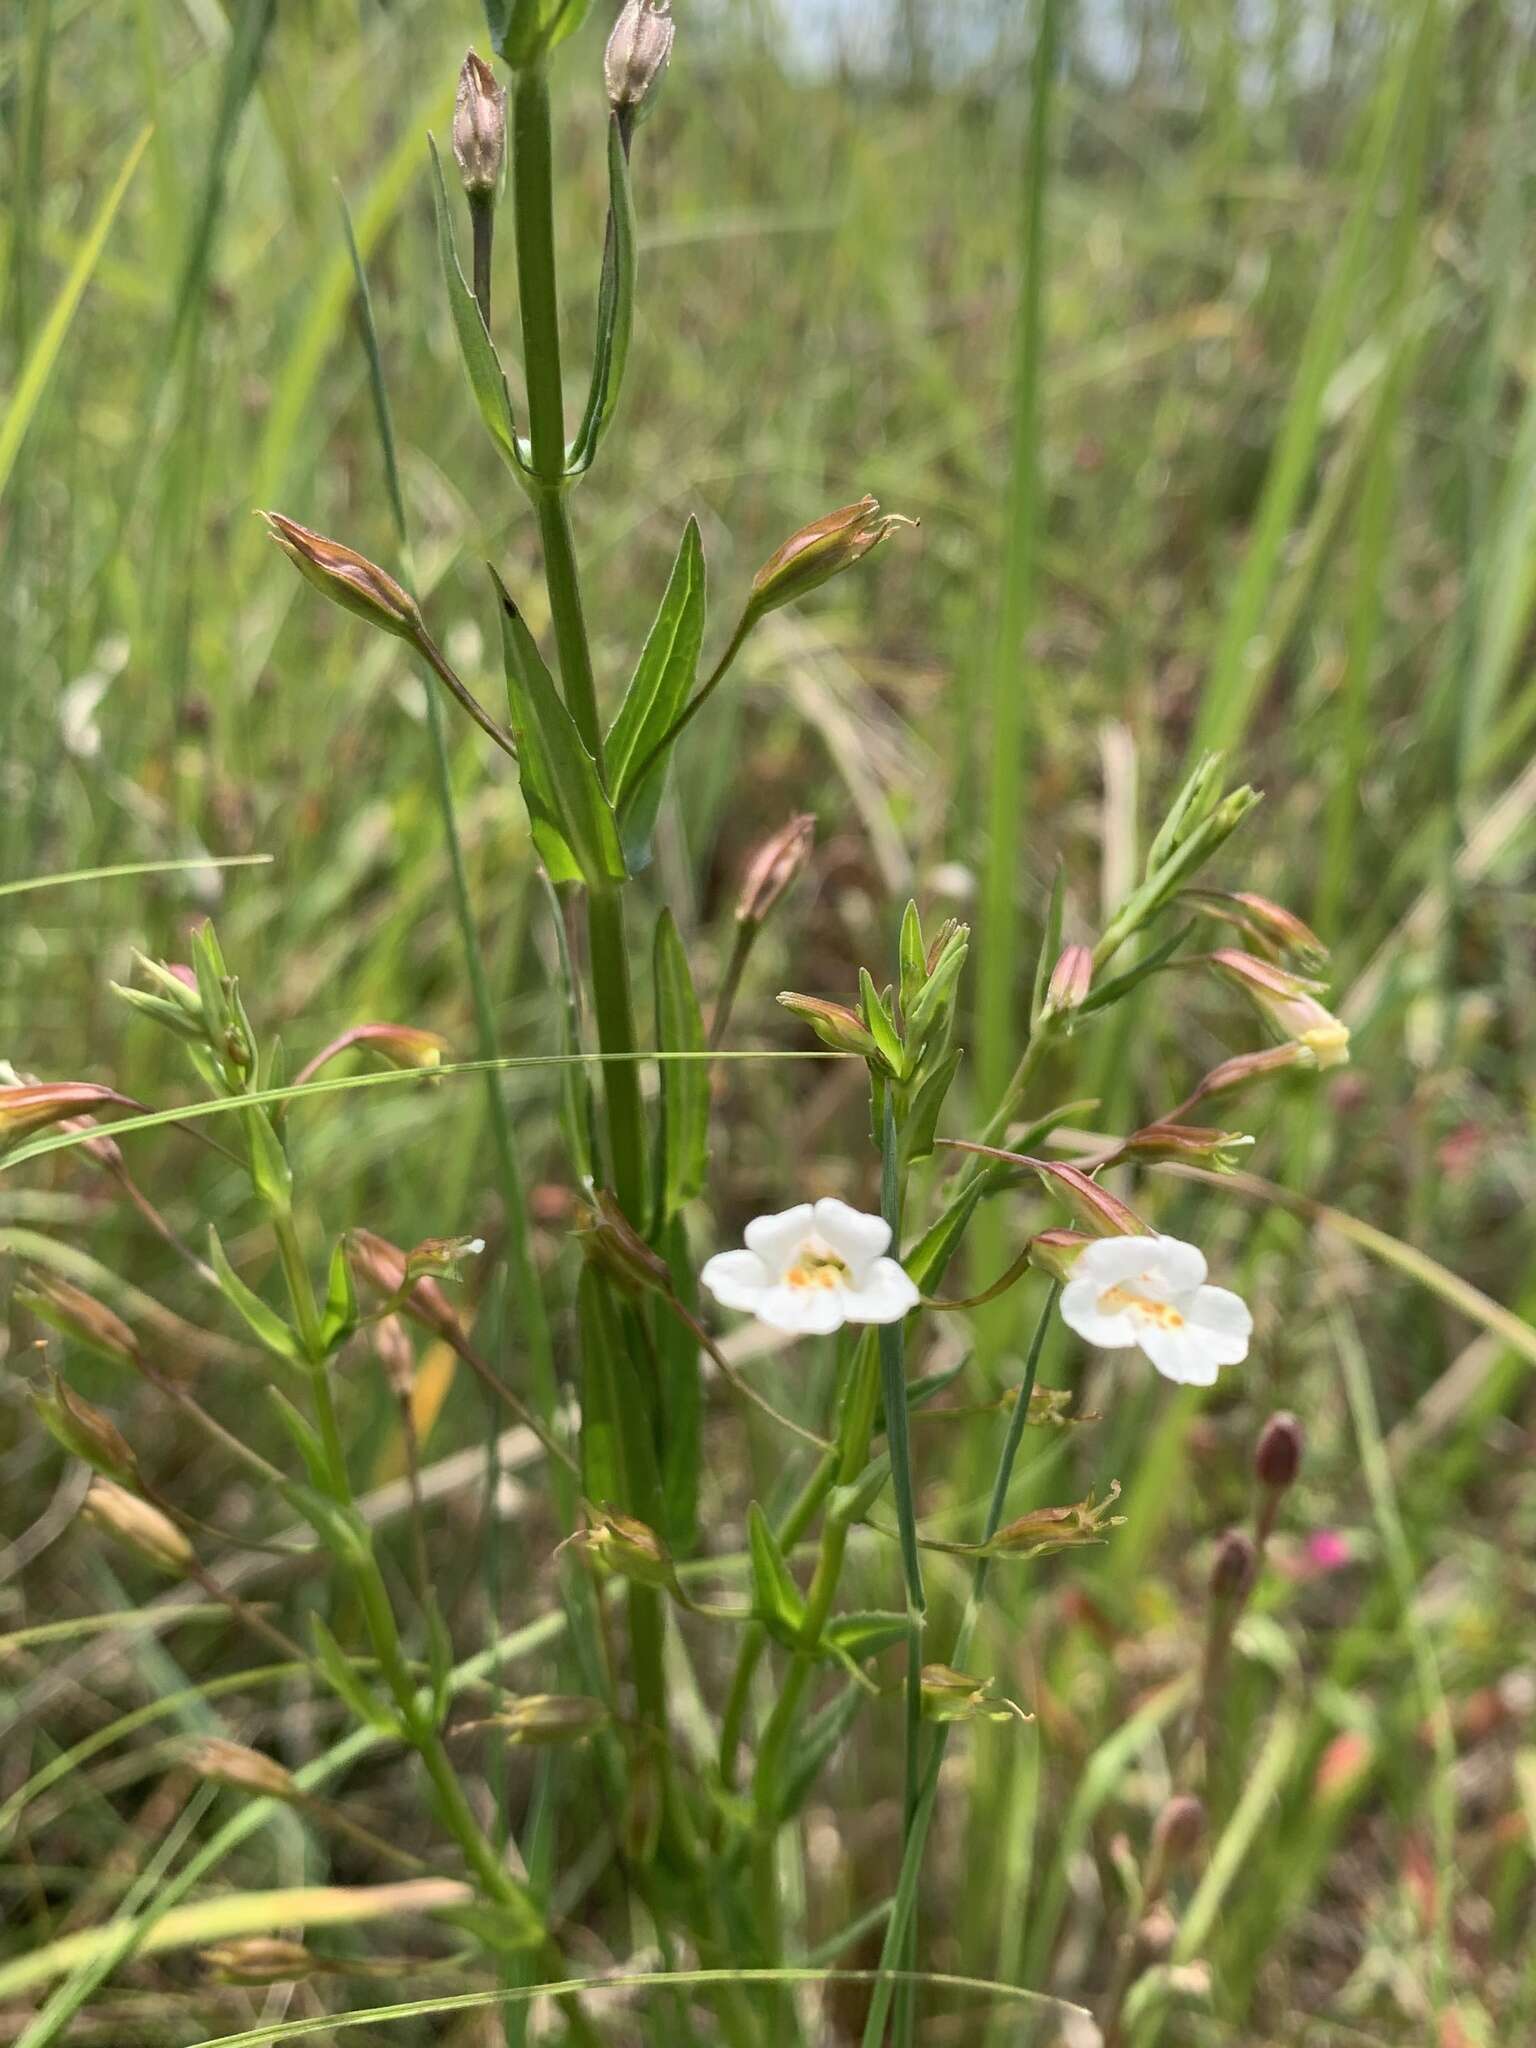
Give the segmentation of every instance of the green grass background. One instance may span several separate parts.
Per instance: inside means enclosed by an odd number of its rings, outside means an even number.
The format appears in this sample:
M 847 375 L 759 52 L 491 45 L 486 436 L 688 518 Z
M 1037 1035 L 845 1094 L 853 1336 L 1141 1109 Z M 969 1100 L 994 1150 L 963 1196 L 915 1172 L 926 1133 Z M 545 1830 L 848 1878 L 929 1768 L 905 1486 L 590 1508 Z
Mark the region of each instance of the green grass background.
M 1148 0 L 1133 77 L 1096 69 L 1090 16 L 1066 6 L 1043 185 L 1025 179 L 1035 7 L 910 8 L 930 61 L 808 71 L 768 6 L 679 7 L 674 75 L 635 152 L 642 295 L 620 422 L 573 506 L 606 705 L 616 703 L 690 511 L 704 528 L 718 644 L 755 564 L 801 521 L 869 490 L 922 526 L 763 635 L 683 746 L 657 862 L 706 989 L 728 950 L 734 881 L 753 841 L 801 807 L 819 815 L 818 862 L 762 942 L 736 1013 L 741 1043 L 798 1049 L 775 989 L 846 995 L 856 963 L 888 957 L 905 893 L 975 921 L 972 1043 L 982 1074 L 1007 1073 L 1054 867 L 1066 863 L 1068 936 L 1091 935 L 1195 746 L 1219 743 L 1267 801 L 1225 857 L 1221 879 L 1284 899 L 1329 938 L 1356 1062 L 1254 1105 L 1254 1170 L 1370 1223 L 1519 1313 L 1531 1312 L 1532 847 L 1536 470 L 1529 275 L 1531 22 L 1513 3 L 1276 5 L 1239 20 L 1220 0 Z M 15 0 L 0 21 L 5 180 L 0 257 L 0 880 L 116 862 L 262 852 L 264 868 L 102 881 L 4 901 L 0 1053 L 47 1078 L 100 1078 L 158 1105 L 186 1087 L 174 1049 L 110 998 L 136 946 L 170 958 L 210 910 L 252 1008 L 299 1060 L 354 1021 L 407 1020 L 475 1049 L 418 676 L 399 647 L 310 599 L 251 514 L 270 505 L 397 567 L 336 193 L 346 195 L 370 275 L 427 615 L 462 672 L 496 702 L 490 558 L 543 631 L 532 520 L 474 419 L 437 277 L 423 132 L 444 133 L 470 5 Z M 1206 1898 L 1213 2013 L 1176 2022 L 1194 2040 L 1517 2042 L 1535 2028 L 1530 1360 L 1404 1271 L 1251 1203 L 1159 1180 L 1145 1194 L 1158 1226 L 1198 1237 L 1259 1310 L 1254 1362 L 1201 1407 L 1118 1367 L 1085 1387 L 1102 1416 L 1028 1479 L 1042 1496 L 1118 1475 L 1131 1521 L 1107 1550 L 1004 1588 L 987 1648 L 1036 1728 L 976 1733 L 946 1787 L 923 1916 L 930 1965 L 1081 1991 L 1114 1915 L 1116 1834 L 1140 1838 L 1160 1792 L 1160 1748 L 1132 1716 L 1188 1663 L 1208 1538 L 1246 1505 L 1248 1445 L 1272 1405 L 1302 1412 L 1313 1448 L 1286 1526 L 1344 1530 L 1356 1561 L 1325 1581 L 1270 1573 L 1232 1696 L 1225 1886 Z M 399 1239 L 500 1228 L 478 1084 L 341 1097 L 298 1113 L 304 1180 L 331 1230 L 361 1220 Z M 856 1076 L 786 1061 L 725 1074 L 701 1246 L 810 1188 L 873 1196 Z M 454 792 L 504 1053 L 556 1050 L 555 957 L 509 765 L 455 721 Z M 11 1954 L 102 1913 L 146 1855 L 129 1743 L 79 1773 L 2 1851 Z M 0 1627 L 130 1604 L 145 1590 L 69 1533 L 32 1548 L 61 1477 L 21 1398 L 29 1330 L 16 1321 L 0 1420 L 8 1558 Z M 1179 980 L 1076 1049 L 1070 1079 L 1105 1130 L 1157 1111 L 1249 1035 L 1228 1007 Z M 791 1859 L 813 1945 L 884 1895 L 896 1791 L 894 1707 L 843 1756 Z M 0 1185 L 0 1249 L 33 1253 L 45 1232 L 190 1316 L 203 1307 L 171 1259 L 66 1164 Z M 605 194 L 597 21 L 559 61 L 560 228 L 571 365 L 584 363 Z M 133 1649 L 9 1746 L 0 1797 L 112 1714 L 237 1666 L 194 1631 Z M 555 1086 L 539 1071 L 508 1079 L 561 1344 L 569 1339 Z M 134 1167 L 189 1234 L 210 1218 L 256 1273 L 233 1175 L 183 1137 L 137 1140 Z M 918 1431 L 922 1507 L 942 1519 L 979 1494 L 996 1418 Z M 227 1523 L 243 1505 L 135 1391 L 86 1366 L 79 1382 L 156 1440 L 191 1506 Z M 720 1418 L 707 1489 L 727 1538 L 779 1454 Z M 435 1529 L 473 1648 L 488 1632 L 471 1486 Z M 538 1506 L 504 1532 L 502 1614 L 538 1614 L 550 1588 Z M 150 2040 L 189 2041 L 184 1972 L 99 1994 Z M 256 1838 L 223 1879 L 252 1888 L 314 1874 L 319 1846 L 289 1827 Z M 1040 349 L 1021 346 L 1018 308 L 1036 195 Z M 432 1450 L 475 1443 L 483 1420 L 471 1388 L 455 1389 Z M 0 1683 L 23 1700 L 56 1652 L 12 1652 Z M 260 1708 L 246 1723 L 307 1752 L 319 1737 Z M 383 1441 L 386 1408 L 357 1391 L 359 1441 Z M 928 2040 L 975 2038 L 938 1993 Z M 1008 1314 L 987 1331 L 988 1371 L 1021 1340 Z M 511 278 L 502 270 L 497 338 L 515 362 Z M 573 1783 L 552 1853 L 575 1852 Z M 1079 1361 L 1060 1344 L 1043 1377 L 1067 1384 Z M 1427 1733 L 1445 1696 L 1455 1751 Z M 516 1303 L 495 1338 L 519 1357 Z

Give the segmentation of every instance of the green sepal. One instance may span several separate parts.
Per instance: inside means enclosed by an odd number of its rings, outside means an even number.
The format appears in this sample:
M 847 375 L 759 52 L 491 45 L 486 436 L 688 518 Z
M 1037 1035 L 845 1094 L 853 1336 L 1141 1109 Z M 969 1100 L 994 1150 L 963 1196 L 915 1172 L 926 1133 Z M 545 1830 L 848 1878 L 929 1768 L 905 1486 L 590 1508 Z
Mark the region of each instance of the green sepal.
M 895 1075 L 900 1078 L 906 1071 L 906 1056 L 901 1037 L 885 1000 L 877 990 L 867 969 L 860 968 L 861 1014 L 883 1057 Z
M 900 1137 L 903 1165 L 909 1166 L 932 1155 L 939 1116 L 958 1070 L 962 1056 L 961 1048 L 952 1048 L 922 1081 L 915 1091 Z
M 871 1462 L 857 1479 L 834 1489 L 827 1499 L 826 1518 L 830 1524 L 849 1526 L 864 1519 L 869 1509 L 891 1479 L 891 1460 L 888 1453 L 883 1453 Z
M 899 944 L 900 978 L 900 996 L 903 1018 L 910 1021 L 911 1009 L 927 980 L 926 951 L 919 914 L 915 901 L 909 899 L 903 914 Z
M 1064 909 L 1065 867 L 1058 861 L 1053 880 L 1034 977 L 1030 1015 L 1032 1026 L 1038 1024 L 1043 1011 L 1053 970 L 1061 949 Z
M 830 1619 L 823 1632 L 822 1643 L 829 1653 L 861 1662 L 908 1638 L 911 1623 L 905 1613 L 878 1610 L 840 1614 Z

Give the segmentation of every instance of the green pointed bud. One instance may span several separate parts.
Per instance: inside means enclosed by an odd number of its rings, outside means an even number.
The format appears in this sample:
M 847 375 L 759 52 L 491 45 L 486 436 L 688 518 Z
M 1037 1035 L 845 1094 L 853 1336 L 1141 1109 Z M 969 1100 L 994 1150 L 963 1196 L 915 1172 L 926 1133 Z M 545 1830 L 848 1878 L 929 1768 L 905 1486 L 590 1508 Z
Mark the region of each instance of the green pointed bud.
M 857 1013 L 847 1005 L 786 991 L 779 994 L 776 999 L 779 1004 L 806 1022 L 823 1042 L 836 1051 L 855 1054 L 885 1071 L 889 1068 L 874 1037 Z
M 1030 1265 L 1064 1283 L 1071 1278 L 1079 1254 L 1092 1240 L 1088 1235 L 1066 1228 L 1051 1228 L 1036 1234 L 1029 1242 Z
M 917 524 L 901 515 L 882 514 L 874 496 L 869 496 L 822 517 L 795 533 L 775 551 L 753 579 L 747 610 L 753 617 L 799 600 L 873 551 L 898 527 Z
M 262 511 L 272 537 L 309 582 L 332 601 L 383 630 L 421 646 L 426 630 L 417 605 L 405 590 L 383 570 L 352 549 L 331 540 L 276 512 Z
M 631 1224 L 611 1191 L 602 1188 L 595 1192 L 592 1221 L 583 1235 L 586 1250 L 629 1292 L 652 1292 L 670 1296 L 675 1292 L 669 1264 L 649 1246 Z

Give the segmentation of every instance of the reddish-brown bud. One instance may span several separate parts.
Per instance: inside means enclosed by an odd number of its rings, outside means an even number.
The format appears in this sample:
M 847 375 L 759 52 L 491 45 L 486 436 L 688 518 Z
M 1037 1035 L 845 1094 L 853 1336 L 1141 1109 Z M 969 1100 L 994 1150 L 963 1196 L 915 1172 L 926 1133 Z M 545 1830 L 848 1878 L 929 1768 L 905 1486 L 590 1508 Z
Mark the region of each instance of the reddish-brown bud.
M 1239 1604 L 1246 1599 L 1257 1577 L 1258 1553 L 1251 1537 L 1241 1528 L 1228 1528 L 1218 1541 L 1213 1557 L 1209 1581 L 1212 1597 L 1223 1603 Z
M 56 1372 L 51 1377 L 51 1393 L 33 1393 L 33 1406 L 40 1420 L 65 1450 L 89 1464 L 95 1471 L 120 1482 L 131 1483 L 137 1474 L 135 1453 L 110 1417 L 76 1393 Z
M 1293 1042 L 1237 1056 L 1220 1063 L 1206 1074 L 1189 1097 L 1184 1107 L 1190 1108 L 1213 1095 L 1229 1093 L 1293 1068 L 1312 1068 L 1318 1063 L 1311 1051 L 1299 1042 Z
M 280 514 L 266 510 L 262 513 L 272 537 L 308 581 L 335 603 L 388 632 L 420 645 L 426 633 L 418 607 L 406 591 L 386 572 L 349 547 L 329 539 Z
M 291 1773 L 277 1761 L 247 1746 L 219 1737 L 208 1736 L 191 1739 L 182 1751 L 183 1761 L 198 1777 L 225 1787 L 289 1803 L 303 1796 Z
M 1209 916 L 1235 927 L 1252 946 L 1279 959 L 1292 961 L 1302 972 L 1315 973 L 1326 965 L 1329 955 L 1327 946 L 1294 912 L 1256 893 L 1196 889 L 1183 892 L 1184 898 Z
M 1122 1156 L 1143 1162 L 1172 1161 L 1201 1165 L 1218 1173 L 1235 1170 L 1240 1154 L 1255 1142 L 1251 1136 L 1233 1131 L 1165 1122 L 1147 1126 L 1128 1137 L 1121 1149 Z
M 410 1254 L 374 1232 L 358 1227 L 346 1234 L 346 1257 L 356 1280 L 419 1323 L 454 1343 L 462 1337 L 460 1319 L 447 1295 L 435 1279 L 412 1268 L 417 1254 Z
M 1349 1029 L 1318 1000 L 1316 985 L 1269 962 L 1237 949 L 1219 949 L 1208 956 L 1209 962 L 1224 979 L 1244 993 L 1278 1034 L 1303 1046 L 1322 1068 L 1348 1063 Z
M 650 112 L 669 63 L 676 27 L 670 15 L 670 0 L 626 0 L 605 49 L 604 72 L 609 104 L 622 123 L 636 124 Z
M 1074 1012 L 1081 1007 L 1090 990 L 1093 972 L 1093 957 L 1091 949 L 1081 944 L 1070 944 L 1062 952 L 1056 962 L 1050 978 L 1043 1014 L 1045 1018 Z
M 1194 1795 L 1180 1794 L 1169 1799 L 1158 1814 L 1153 1831 L 1153 1846 L 1165 1869 L 1185 1862 L 1197 1849 L 1205 1832 L 1206 1816 L 1202 1802 Z
M 1148 1226 L 1135 1212 L 1078 1168 L 1065 1164 L 1037 1162 L 1037 1168 L 1050 1191 L 1057 1196 L 1084 1228 L 1097 1237 L 1120 1235 L 1145 1236 L 1153 1234 Z
M 889 1071 L 875 1039 L 856 1011 L 841 1003 L 786 991 L 776 997 L 777 1002 L 807 1023 L 821 1041 L 836 1051 L 855 1054 Z
M 92 1481 L 80 1513 L 88 1521 L 112 1535 L 146 1561 L 177 1578 L 186 1575 L 195 1564 L 195 1555 L 186 1536 L 165 1513 L 100 1475 Z
M 760 925 L 808 863 L 814 845 L 815 819 L 811 813 L 799 814 L 761 843 L 752 855 L 744 872 L 736 913 L 739 923 Z
M 877 499 L 871 495 L 822 517 L 796 532 L 774 552 L 752 580 L 748 611 L 755 616 L 800 599 L 834 576 L 857 563 L 898 527 L 916 524 L 903 516 L 882 514 Z
M 466 194 L 494 193 L 499 184 L 505 153 L 506 123 L 506 91 L 498 85 L 494 70 L 471 49 L 466 55 L 458 80 L 452 130 L 452 147 Z
M 32 1133 L 78 1116 L 80 1112 L 111 1104 L 131 1108 L 140 1107 L 107 1086 L 78 1082 L 57 1083 L 25 1083 L 0 1088 L 0 1155 Z
M 45 1269 L 33 1268 L 15 1289 L 12 1298 L 42 1321 L 84 1347 L 118 1365 L 136 1368 L 140 1355 L 137 1339 L 128 1325 L 108 1307 L 72 1283 Z
M 1273 1493 L 1281 1493 L 1293 1485 L 1298 1475 L 1305 1444 L 1304 1430 L 1298 1418 L 1288 1411 L 1278 1411 L 1269 1418 L 1259 1436 L 1254 1455 L 1255 1474 L 1261 1486 Z

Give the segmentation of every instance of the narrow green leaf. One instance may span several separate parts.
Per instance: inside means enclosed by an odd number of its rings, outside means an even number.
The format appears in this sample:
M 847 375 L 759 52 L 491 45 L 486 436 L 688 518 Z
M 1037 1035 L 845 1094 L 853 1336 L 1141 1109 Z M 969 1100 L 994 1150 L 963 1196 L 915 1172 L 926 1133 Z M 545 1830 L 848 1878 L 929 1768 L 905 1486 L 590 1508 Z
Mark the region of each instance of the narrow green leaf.
M 662 1533 L 675 1555 L 685 1555 L 695 1547 L 701 1458 L 703 1402 L 700 1347 L 692 1332 L 675 1315 L 663 1312 L 656 1316 L 655 1342 L 660 1373 L 660 1443 L 663 1514 Z M 680 1217 L 673 1217 L 662 1233 L 659 1249 L 671 1268 L 675 1290 L 686 1308 L 697 1308 L 696 1287 L 686 1230 Z
M 628 158 L 623 146 L 617 116 L 610 116 L 608 136 L 609 212 L 597 309 L 597 329 L 590 390 L 581 425 L 570 452 L 569 471 L 578 476 L 588 468 L 617 405 L 632 332 L 636 269 L 636 238 Z
M 359 1320 L 359 1304 L 350 1264 L 346 1256 L 344 1241 L 339 1238 L 333 1250 L 329 1268 L 327 1294 L 321 1329 L 322 1339 L 328 1348 L 333 1349 L 354 1331 Z
M 688 1059 L 662 1064 L 662 1094 L 661 1223 L 666 1222 L 703 1188 L 707 1165 L 710 1069 L 703 1059 Z M 685 950 L 670 909 L 664 907 L 657 921 L 654 946 L 654 970 L 657 1047 L 666 1052 L 697 1054 L 705 1050 L 704 1025 Z
M 907 1614 L 888 1611 L 866 1611 L 842 1614 L 831 1619 L 823 1632 L 823 1642 L 832 1649 L 857 1661 L 862 1661 L 906 1639 L 909 1627 Z
M 961 1048 L 953 1048 L 918 1087 L 901 1134 L 902 1163 L 908 1166 L 931 1155 L 939 1116 L 958 1070 L 962 1055 Z
M 600 1506 L 612 1505 L 656 1528 L 662 1519 L 660 1482 L 647 1392 L 636 1365 L 630 1322 L 605 1277 L 589 1264 L 580 1277 L 577 1304 L 581 1341 L 581 1454 L 583 1485 L 587 1498 Z
M 881 1054 L 894 1074 L 901 1076 L 905 1067 L 905 1049 L 886 1002 L 877 990 L 867 969 L 860 968 L 861 1009 L 864 1023 L 874 1038 Z
M 329 1463 L 319 1435 L 295 1406 L 277 1387 L 269 1385 L 265 1390 L 276 1417 L 301 1457 L 312 1485 L 322 1491 L 328 1490 L 333 1482 Z
M 458 261 L 445 181 L 435 139 L 429 137 L 433 174 L 435 212 L 440 261 L 465 371 L 485 425 L 503 457 L 522 474 L 526 469 L 520 451 L 506 379 L 477 302 Z
M 789 1645 L 796 1639 L 804 1621 L 805 1604 L 769 1522 L 755 1500 L 749 1506 L 749 1546 L 755 1615 L 777 1639 Z
M 629 685 L 605 743 L 605 756 L 618 810 L 624 850 L 633 872 L 649 860 L 649 844 L 665 783 L 670 752 L 643 766 L 676 720 L 694 687 L 706 616 L 706 569 L 697 521 L 689 517 L 662 600 Z M 634 771 L 645 769 L 637 783 Z
M 1043 1009 L 1053 968 L 1061 950 L 1065 883 L 1065 865 L 1058 859 L 1035 971 L 1030 1013 L 1032 1023 L 1037 1023 Z
M 316 1658 L 327 1681 L 337 1695 L 363 1725 L 385 1735 L 399 1735 L 397 1720 L 366 1684 L 319 1615 L 311 1613 L 310 1630 Z
M 627 873 L 613 813 L 592 758 L 517 607 L 492 568 L 501 611 L 510 723 L 519 746 L 519 769 L 539 852 L 555 881 L 584 880 L 591 888 L 626 879 Z
M 225 1252 L 216 1229 L 209 1225 L 210 1260 L 218 1277 L 222 1292 L 266 1349 L 292 1364 L 300 1364 L 304 1357 L 297 1339 L 281 1316 L 257 1295 L 236 1273 Z

